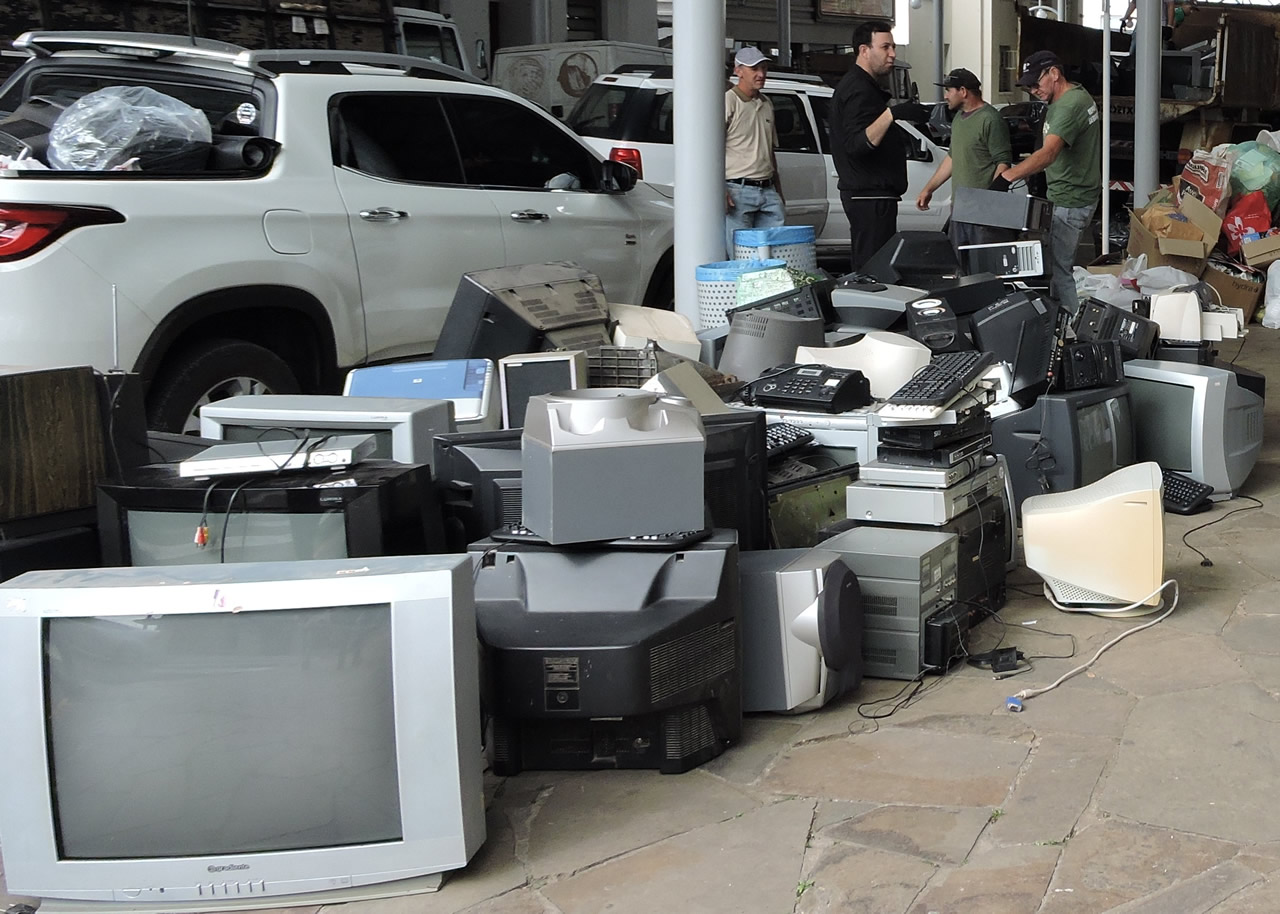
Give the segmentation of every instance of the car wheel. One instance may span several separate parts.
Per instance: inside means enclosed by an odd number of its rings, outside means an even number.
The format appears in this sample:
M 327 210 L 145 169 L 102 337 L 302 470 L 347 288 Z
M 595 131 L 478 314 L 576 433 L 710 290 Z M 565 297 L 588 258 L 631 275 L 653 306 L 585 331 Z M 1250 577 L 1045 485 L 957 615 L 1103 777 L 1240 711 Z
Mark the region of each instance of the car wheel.
M 672 251 L 667 251 L 655 267 L 642 302 L 643 306 L 659 310 L 674 311 L 675 305 L 674 276 L 674 256 Z
M 148 399 L 148 427 L 155 430 L 199 434 L 199 409 L 202 405 L 235 396 L 249 394 L 298 393 L 300 386 L 290 366 L 277 355 L 258 345 L 237 340 L 215 340 L 180 352 L 169 358 L 166 368 L 152 384 Z

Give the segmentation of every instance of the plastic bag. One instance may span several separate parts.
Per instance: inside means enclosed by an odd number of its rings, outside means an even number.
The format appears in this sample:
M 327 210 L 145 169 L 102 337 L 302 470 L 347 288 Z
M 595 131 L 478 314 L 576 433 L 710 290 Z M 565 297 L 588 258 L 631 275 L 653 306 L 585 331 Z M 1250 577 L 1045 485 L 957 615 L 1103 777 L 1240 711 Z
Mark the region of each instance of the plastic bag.
M 1136 279 L 1138 287 L 1142 293 L 1147 295 L 1185 286 L 1195 285 L 1198 281 L 1197 277 L 1184 271 L 1168 266 L 1156 266 L 1137 275 Z
M 1227 212 L 1221 228 L 1228 239 L 1227 253 L 1236 254 L 1240 251 L 1242 238 L 1249 233 L 1265 234 L 1271 228 L 1271 211 L 1262 191 L 1254 191 L 1237 197 Z
M 1179 206 L 1186 195 L 1196 196 L 1210 209 L 1220 216 L 1226 211 L 1231 193 L 1230 176 L 1237 153 L 1230 147 L 1218 147 L 1211 151 L 1196 150 L 1182 170 L 1177 195 Z
M 111 86 L 82 96 L 60 115 L 50 131 L 48 157 L 50 165 L 57 169 L 106 172 L 136 157 L 139 170 L 191 171 L 201 169 L 208 157 L 213 132 L 205 113 L 181 101 L 145 86 Z
M 1265 145 L 1261 145 L 1254 140 L 1235 145 L 1237 156 L 1231 172 L 1231 186 L 1234 194 L 1243 194 L 1261 189 L 1265 195 L 1268 207 L 1273 210 L 1280 201 L 1280 152 Z
M 1263 302 L 1265 312 L 1262 317 L 1262 325 L 1270 329 L 1280 329 L 1280 260 L 1272 262 L 1267 269 L 1266 281 Z
M 1112 274 L 1098 274 L 1090 273 L 1082 267 L 1076 266 L 1073 270 L 1078 299 L 1082 301 L 1091 298 L 1130 310 L 1134 301 L 1140 297 L 1139 293 L 1133 289 L 1125 286 L 1120 277 Z

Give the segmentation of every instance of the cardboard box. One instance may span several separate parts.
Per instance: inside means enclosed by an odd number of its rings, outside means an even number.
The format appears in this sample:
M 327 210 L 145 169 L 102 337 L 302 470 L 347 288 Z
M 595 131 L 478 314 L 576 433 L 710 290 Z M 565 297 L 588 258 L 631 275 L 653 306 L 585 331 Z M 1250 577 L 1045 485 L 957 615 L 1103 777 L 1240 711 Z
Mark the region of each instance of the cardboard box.
M 1130 211 L 1130 236 L 1127 250 L 1130 257 L 1146 254 L 1148 268 L 1164 265 L 1172 266 L 1199 278 L 1204 271 L 1209 253 L 1217 243 L 1223 221 L 1199 200 L 1188 195 L 1178 211 L 1187 218 L 1188 223 L 1180 223 L 1173 230 L 1183 237 L 1159 237 L 1148 228 L 1142 217 L 1153 207 L 1166 205 L 1158 200 L 1141 209 Z
M 1246 241 L 1241 243 L 1241 251 L 1247 264 L 1254 267 L 1263 267 L 1280 258 L 1280 236 L 1273 235 L 1254 241 Z
M 1210 262 L 1204 271 L 1201 278 L 1219 294 L 1223 306 L 1229 308 L 1239 308 L 1243 313 L 1243 320 L 1246 325 L 1251 321 L 1260 302 L 1265 286 L 1265 276 L 1260 277 L 1258 281 L 1252 281 L 1225 273 Z
M 1127 258 L 1123 253 L 1113 252 L 1097 258 L 1085 267 L 1088 272 L 1094 274 L 1120 275 L 1124 269 Z

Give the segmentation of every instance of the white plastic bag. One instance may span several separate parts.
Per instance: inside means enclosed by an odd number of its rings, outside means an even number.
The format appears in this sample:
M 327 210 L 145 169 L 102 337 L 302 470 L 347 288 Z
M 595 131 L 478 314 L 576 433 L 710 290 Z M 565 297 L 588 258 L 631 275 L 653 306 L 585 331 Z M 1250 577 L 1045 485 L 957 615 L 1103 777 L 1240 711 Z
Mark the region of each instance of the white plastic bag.
M 1078 299 L 1082 301 L 1091 298 L 1127 309 L 1132 311 L 1132 303 L 1140 296 L 1138 292 L 1124 285 L 1118 276 L 1110 274 L 1094 274 L 1077 265 L 1073 270 Z
M 1198 281 L 1194 275 L 1170 266 L 1158 266 L 1139 273 L 1136 278 L 1139 290 L 1144 294 L 1157 293 L 1184 286 L 1193 285 Z
M 1274 261 L 1268 266 L 1265 287 L 1263 303 L 1265 310 L 1262 319 L 1262 326 L 1272 329 L 1280 329 L 1280 260 Z
M 110 86 L 83 96 L 64 110 L 49 132 L 48 163 L 56 169 L 86 171 L 109 171 L 133 158 L 138 158 L 138 170 L 165 169 L 195 170 L 192 165 L 207 157 L 212 138 L 212 132 L 207 116 L 201 111 L 177 99 L 145 86 Z

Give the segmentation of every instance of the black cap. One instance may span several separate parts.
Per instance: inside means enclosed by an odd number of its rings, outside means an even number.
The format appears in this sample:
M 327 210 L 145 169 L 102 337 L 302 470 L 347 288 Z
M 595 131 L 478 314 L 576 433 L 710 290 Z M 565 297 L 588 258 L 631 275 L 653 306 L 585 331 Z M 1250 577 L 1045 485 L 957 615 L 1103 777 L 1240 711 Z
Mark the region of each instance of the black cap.
M 1062 70 L 1062 65 L 1056 54 L 1047 50 L 1043 50 L 1032 53 L 1023 62 L 1018 84 L 1023 87 L 1029 89 L 1035 88 L 1045 70 L 1052 66 Z
M 966 89 L 973 92 L 981 92 L 981 83 L 973 72 L 965 68 L 955 68 L 948 73 L 941 82 L 934 83 L 936 85 L 945 88 Z

